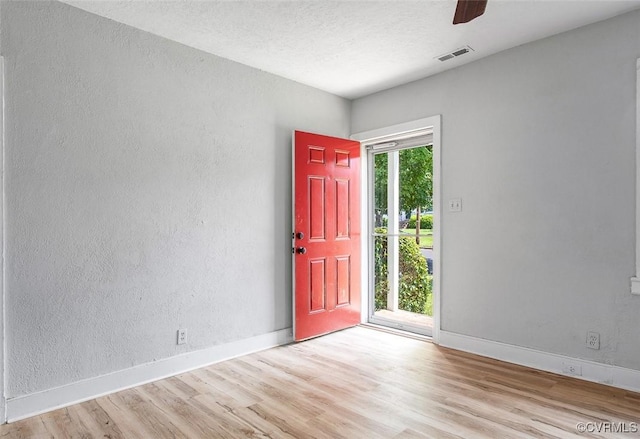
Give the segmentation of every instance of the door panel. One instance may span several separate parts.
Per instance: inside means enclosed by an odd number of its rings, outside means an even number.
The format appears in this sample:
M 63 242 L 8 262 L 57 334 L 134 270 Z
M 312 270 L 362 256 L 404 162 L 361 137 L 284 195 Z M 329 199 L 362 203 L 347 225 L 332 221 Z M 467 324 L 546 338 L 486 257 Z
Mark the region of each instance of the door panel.
M 309 192 L 309 198 L 307 202 L 309 215 L 308 219 L 309 223 L 309 236 L 311 240 L 325 240 L 326 234 L 325 223 L 326 219 L 325 200 L 327 195 L 325 189 L 325 181 L 323 177 L 319 176 L 309 176 L 308 180 Z
M 294 137 L 294 319 L 294 340 L 301 340 L 356 325 L 360 322 L 360 143 L 350 140 L 296 131 Z
M 336 303 L 337 306 L 346 305 L 350 304 L 350 273 L 351 269 L 350 264 L 350 257 L 348 256 L 336 258 L 337 266 L 337 286 L 336 290 L 337 294 Z
M 310 290 L 309 294 L 310 298 L 310 313 L 313 313 L 326 310 L 326 274 L 325 265 L 326 267 L 325 259 L 318 259 L 316 260 L 310 260 L 309 263 Z
M 350 233 L 349 228 L 350 224 L 350 213 L 351 209 L 349 195 L 350 193 L 349 180 L 340 179 L 336 179 L 335 183 L 336 187 L 336 239 L 350 239 Z

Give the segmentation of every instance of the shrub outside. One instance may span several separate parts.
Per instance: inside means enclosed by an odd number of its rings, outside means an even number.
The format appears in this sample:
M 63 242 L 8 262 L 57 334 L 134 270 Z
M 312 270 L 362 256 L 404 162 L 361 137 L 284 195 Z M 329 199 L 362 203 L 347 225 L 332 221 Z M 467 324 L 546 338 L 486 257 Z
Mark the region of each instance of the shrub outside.
M 399 237 L 399 309 L 428 315 L 432 315 L 432 276 L 428 275 L 427 263 L 413 237 Z M 374 246 L 375 280 L 375 310 L 386 309 L 387 303 L 387 296 L 389 289 L 387 259 L 387 236 L 376 236 Z M 384 234 L 388 231 L 383 228 L 377 228 L 375 233 Z

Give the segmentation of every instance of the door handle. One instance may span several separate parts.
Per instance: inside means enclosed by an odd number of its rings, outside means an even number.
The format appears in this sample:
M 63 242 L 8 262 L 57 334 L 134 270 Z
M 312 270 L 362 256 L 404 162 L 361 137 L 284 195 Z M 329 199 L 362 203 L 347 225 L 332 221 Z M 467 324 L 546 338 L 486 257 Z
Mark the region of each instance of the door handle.
M 303 239 L 304 237 L 304 233 L 300 232 L 299 231 L 296 235 L 296 238 L 299 239 Z
M 298 247 L 296 250 L 297 253 L 300 254 L 306 254 L 307 251 L 305 247 Z

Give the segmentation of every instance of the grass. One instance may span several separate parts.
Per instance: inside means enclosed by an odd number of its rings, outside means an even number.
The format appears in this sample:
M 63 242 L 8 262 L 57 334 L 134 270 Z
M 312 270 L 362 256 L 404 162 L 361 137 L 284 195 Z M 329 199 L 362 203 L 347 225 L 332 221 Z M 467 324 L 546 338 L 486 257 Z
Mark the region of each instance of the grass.
M 432 230 L 428 229 L 422 229 L 420 232 L 420 248 L 433 248 L 433 234 Z M 407 228 L 400 230 L 400 234 L 415 237 L 416 230 Z

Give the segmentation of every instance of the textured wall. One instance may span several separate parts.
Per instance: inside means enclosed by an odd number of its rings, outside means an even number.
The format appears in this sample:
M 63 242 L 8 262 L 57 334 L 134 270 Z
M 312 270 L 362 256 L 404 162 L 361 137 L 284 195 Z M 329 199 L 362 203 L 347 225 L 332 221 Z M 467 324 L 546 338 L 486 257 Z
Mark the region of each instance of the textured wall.
M 57 2 L 2 2 L 2 37 L 7 67 L 6 227 L 7 235 L 7 314 L 8 397 L 22 395 L 194 350 L 291 326 L 290 205 L 291 129 L 300 129 L 342 136 L 349 135 L 349 101 L 150 35 Z M 176 346 L 176 330 L 181 326 L 189 329 L 189 345 Z
M 634 275 L 635 223 L 635 104 L 636 60 L 640 55 L 640 15 L 639 11 L 506 51 L 452 71 L 353 101 L 352 132 L 358 132 L 442 113 L 442 180 L 443 200 L 462 197 L 462 213 L 443 212 L 442 247 L 442 322 L 443 330 L 640 370 L 640 297 L 630 295 L 629 278 Z M 587 330 L 601 332 L 601 351 L 588 350 L 584 345 Z
M 4 141 L 4 90 L 3 86 L 4 82 L 4 59 L 0 59 L 0 109 L 0 156 L 3 161 Z M 1 186 L 0 191 L 2 194 L 2 202 L 0 208 L 0 218 L 4 224 L 4 188 Z M 1 374 L 4 378 L 5 361 L 4 354 L 4 348 L 0 354 L 0 368 Z M 6 401 L 4 397 L 0 397 L 0 416 L 3 420 L 5 416 L 5 405 Z M 4 297 L 4 270 L 0 270 L 0 292 Z M 4 249 L 4 229 L 0 234 L 0 249 Z M 0 384 L 0 393 L 5 396 L 5 379 Z M 0 328 L 4 328 L 4 313 L 0 313 Z M 2 36 L 0 31 L 0 57 L 2 57 L 3 51 Z M 0 29 L 2 29 L 2 9 L 1 5 L 3 0 L 0 0 Z M 4 169 L 4 164 L 0 160 L 0 169 Z

